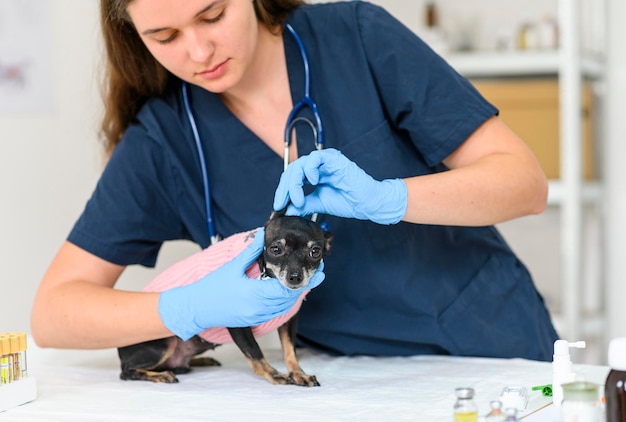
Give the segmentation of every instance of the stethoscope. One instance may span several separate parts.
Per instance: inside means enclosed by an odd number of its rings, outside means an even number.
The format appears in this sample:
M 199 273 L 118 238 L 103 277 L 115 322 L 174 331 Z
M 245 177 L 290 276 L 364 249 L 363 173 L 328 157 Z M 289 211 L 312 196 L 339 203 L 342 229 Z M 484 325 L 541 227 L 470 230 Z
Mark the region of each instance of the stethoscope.
M 310 95 L 310 74 L 308 57 L 301 39 L 290 24 L 286 24 L 285 27 L 296 43 L 302 59 L 304 70 L 304 96 L 299 102 L 295 104 L 288 117 L 285 128 L 284 135 L 284 171 L 289 163 L 289 147 L 294 133 L 295 126 L 299 123 L 305 123 L 313 130 L 315 149 L 322 150 L 325 142 L 321 117 L 317 105 Z M 221 237 L 216 230 L 214 221 L 208 172 L 200 138 L 189 100 L 187 83 L 183 81 L 181 87 L 185 111 L 192 130 L 202 176 L 203 190 L 205 203 L 207 228 L 211 245 L 220 241 Z M 314 122 L 305 117 L 297 117 L 298 113 L 307 106 L 314 116 Z M 314 215 L 313 220 L 318 216 Z

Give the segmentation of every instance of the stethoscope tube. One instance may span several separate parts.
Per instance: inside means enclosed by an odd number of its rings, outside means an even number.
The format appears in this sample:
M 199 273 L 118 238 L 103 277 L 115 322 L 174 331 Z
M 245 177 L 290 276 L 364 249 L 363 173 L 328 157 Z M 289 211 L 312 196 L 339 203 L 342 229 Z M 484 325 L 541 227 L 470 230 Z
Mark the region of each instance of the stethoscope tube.
M 290 24 L 286 23 L 285 27 L 292 36 L 298 47 L 303 63 L 305 83 L 304 84 L 304 97 L 294 106 L 289 115 L 287 121 L 284 134 L 284 138 L 286 151 L 288 151 L 288 147 L 291 141 L 291 133 L 296 123 L 300 121 L 305 121 L 313 130 L 315 142 L 315 149 L 322 150 L 325 143 L 325 136 L 320 113 L 317 105 L 310 95 L 310 72 L 308 55 L 301 39 Z M 299 111 L 306 106 L 308 106 L 311 110 L 315 119 L 315 124 L 308 119 L 295 117 Z M 285 169 L 288 163 L 288 153 L 286 156 Z
M 213 220 L 213 215 L 211 201 L 210 185 L 208 177 L 208 171 L 197 126 L 191 108 L 188 96 L 188 91 L 187 84 L 184 80 L 182 83 L 182 93 L 184 105 L 188 120 L 192 129 L 200 167 L 203 184 L 203 190 L 205 202 L 205 207 L 207 228 L 211 245 L 218 243 L 222 238 L 216 233 L 215 224 Z

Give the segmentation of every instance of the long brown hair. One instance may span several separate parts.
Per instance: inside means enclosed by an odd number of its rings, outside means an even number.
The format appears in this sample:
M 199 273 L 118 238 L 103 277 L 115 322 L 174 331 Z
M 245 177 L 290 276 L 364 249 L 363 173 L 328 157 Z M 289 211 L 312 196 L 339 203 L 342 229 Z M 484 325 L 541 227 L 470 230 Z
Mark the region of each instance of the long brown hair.
M 119 143 L 125 131 L 134 120 L 139 110 L 150 97 L 162 95 L 165 91 L 172 76 L 150 53 L 136 31 L 126 11 L 127 6 L 133 0 L 101 0 L 101 28 L 104 40 L 106 59 L 102 89 L 104 104 L 104 114 L 100 130 L 107 158 Z M 256 15 L 261 23 L 278 32 L 290 11 L 305 3 L 305 0 L 253 0 Z

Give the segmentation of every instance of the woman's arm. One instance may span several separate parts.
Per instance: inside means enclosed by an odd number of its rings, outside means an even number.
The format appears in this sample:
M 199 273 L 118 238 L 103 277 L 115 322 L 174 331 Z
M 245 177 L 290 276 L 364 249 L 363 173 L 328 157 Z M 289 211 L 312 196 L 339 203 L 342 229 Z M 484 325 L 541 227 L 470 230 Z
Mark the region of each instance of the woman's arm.
M 103 348 L 116 347 L 173 335 L 164 325 L 158 313 L 159 293 L 130 292 L 112 289 L 125 267 L 105 261 L 66 241 L 50 265 L 37 291 L 31 317 L 31 329 L 35 342 L 42 347 L 73 348 Z
M 492 117 L 484 123 L 458 148 L 443 162 L 451 171 L 405 179 L 408 193 L 407 211 L 402 220 L 416 223 L 473 226 L 489 225 L 531 214 L 541 213 L 545 208 L 547 200 L 548 186 L 546 178 L 534 155 L 525 143 L 497 117 Z
M 542 212 L 546 205 L 547 197 L 547 181 L 534 156 L 527 146 L 503 123 L 496 117 L 492 117 L 471 134 L 444 162 L 450 170 L 439 173 L 400 179 L 375 180 L 337 150 L 316 151 L 291 163 L 281 177 L 274 199 L 274 210 L 281 209 L 291 203 L 287 210 L 287 215 L 306 215 L 318 212 L 337 216 L 370 220 L 382 224 L 393 224 L 402 220 L 413 223 L 470 226 L 490 225 L 521 216 Z M 306 182 L 316 186 L 315 191 L 305 197 L 303 187 Z
M 112 288 L 125 267 L 109 263 L 68 242 L 64 243 L 44 277 L 37 293 L 32 314 L 32 333 L 37 344 L 43 347 L 72 348 L 102 348 L 117 347 L 174 335 L 186 340 L 208 328 L 223 327 L 245 327 L 259 325 L 288 312 L 300 297 L 304 289 L 312 289 L 324 281 L 323 266 L 318 269 L 305 288 L 289 289 L 274 278 L 252 279 L 246 275 L 246 270 L 260 255 L 264 246 L 264 228 L 256 232 L 254 240 L 237 256 L 192 283 L 155 293 L 121 291 Z

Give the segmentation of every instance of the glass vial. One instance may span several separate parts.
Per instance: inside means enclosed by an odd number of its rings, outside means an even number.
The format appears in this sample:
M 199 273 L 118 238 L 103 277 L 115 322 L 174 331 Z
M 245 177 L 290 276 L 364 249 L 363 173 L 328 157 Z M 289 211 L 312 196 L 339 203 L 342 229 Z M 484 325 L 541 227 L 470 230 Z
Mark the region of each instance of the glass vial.
M 455 393 L 457 399 L 454 405 L 454 422 L 478 422 L 478 409 L 473 399 L 474 395 L 474 389 L 466 387 L 456 388 Z
M 562 422 L 577 422 L 581 421 L 588 422 L 600 422 L 599 386 L 593 383 L 577 381 L 579 382 L 566 383 L 562 385 L 564 397 L 561 408 Z
M 498 400 L 494 400 L 490 402 L 490 406 L 491 410 L 485 417 L 485 422 L 503 422 L 506 417 L 502 409 L 502 402 Z
M 608 364 L 611 369 L 607 377 L 605 385 L 605 409 L 607 422 L 626 422 L 626 338 L 617 338 L 612 340 L 609 345 L 608 358 Z

